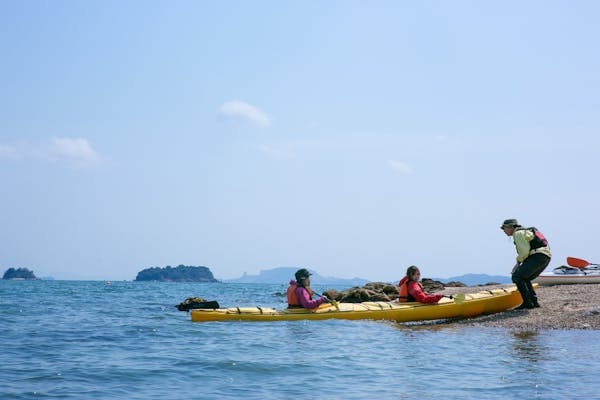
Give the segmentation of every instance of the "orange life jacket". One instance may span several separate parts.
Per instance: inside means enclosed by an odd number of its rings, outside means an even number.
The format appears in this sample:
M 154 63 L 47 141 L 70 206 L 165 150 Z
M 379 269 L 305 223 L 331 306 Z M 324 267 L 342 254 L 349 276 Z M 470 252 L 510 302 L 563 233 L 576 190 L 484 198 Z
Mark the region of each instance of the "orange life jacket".
M 287 292 L 288 306 L 291 308 L 296 307 L 300 307 L 300 304 L 297 298 L 296 291 L 297 285 L 295 281 L 291 279 L 290 284 L 289 288 L 288 286 Z
M 404 278 L 400 281 L 399 286 L 399 293 L 398 302 L 414 302 L 417 300 L 411 296 L 408 290 L 408 283 L 410 282 L 406 276 L 405 278 Z M 417 282 L 421 288 L 422 290 L 423 288 L 422 283 L 418 282 Z

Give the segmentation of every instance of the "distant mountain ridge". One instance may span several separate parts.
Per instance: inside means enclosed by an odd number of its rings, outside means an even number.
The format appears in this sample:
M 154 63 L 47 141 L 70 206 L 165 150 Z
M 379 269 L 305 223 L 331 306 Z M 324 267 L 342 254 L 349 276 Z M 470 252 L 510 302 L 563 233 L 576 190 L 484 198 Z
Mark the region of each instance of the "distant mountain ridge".
M 271 269 L 261 270 L 258 275 L 245 274 L 239 278 L 229 279 L 223 279 L 222 281 L 228 283 L 255 283 L 278 284 L 287 284 L 289 280 L 294 279 L 295 272 L 302 267 L 279 267 Z M 462 275 L 445 278 L 429 278 L 444 283 L 454 281 L 458 281 L 470 286 L 481 285 L 488 283 L 495 283 L 504 284 L 511 283 L 510 276 L 504 276 L 481 274 L 474 274 L 471 273 Z M 312 274 L 311 281 L 314 284 L 361 286 L 374 281 L 358 277 L 349 279 L 333 277 L 326 277 L 322 276 L 313 270 L 309 269 Z M 393 283 L 399 281 L 400 277 L 389 282 Z
M 291 279 L 295 279 L 295 272 L 302 267 L 278 267 L 273 269 L 261 270 L 258 275 L 250 275 L 245 273 L 242 277 L 234 279 L 223 279 L 222 282 L 233 283 L 255 283 L 278 284 L 287 284 Z M 312 284 L 344 285 L 353 286 L 361 286 L 369 282 L 367 279 L 355 277 L 356 278 L 349 278 L 326 277 L 322 276 L 313 270 L 307 269 L 312 273 L 311 280 Z
M 439 281 L 443 283 L 447 283 L 453 281 L 458 281 L 463 283 L 469 286 L 482 285 L 487 283 L 491 283 L 508 284 L 513 282 L 509 276 L 504 276 L 481 274 L 474 274 L 470 273 L 462 275 L 446 278 L 431 278 L 431 279 Z

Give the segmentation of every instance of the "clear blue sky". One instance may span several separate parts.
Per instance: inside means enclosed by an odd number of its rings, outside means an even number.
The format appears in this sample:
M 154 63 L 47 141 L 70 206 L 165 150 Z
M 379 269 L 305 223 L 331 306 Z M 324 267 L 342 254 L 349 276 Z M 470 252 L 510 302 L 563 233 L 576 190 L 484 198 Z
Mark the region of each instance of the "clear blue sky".
M 568 255 L 600 262 L 600 131 L 600 3 L 593 1 L 443 1 L 215 2 L 183 1 L 3 1 L 0 9 L 0 273 L 11 266 L 32 268 L 37 275 L 66 279 L 133 279 L 141 268 L 181 264 L 209 266 L 217 278 L 233 278 L 281 266 L 304 266 L 329 276 L 390 280 L 400 278 L 409 264 L 419 265 L 424 276 L 448 277 L 465 273 L 509 274 L 516 254 L 511 240 L 498 228 L 504 218 L 517 218 L 525 225 L 536 225 L 549 239 L 554 256 L 551 266 L 563 265 Z

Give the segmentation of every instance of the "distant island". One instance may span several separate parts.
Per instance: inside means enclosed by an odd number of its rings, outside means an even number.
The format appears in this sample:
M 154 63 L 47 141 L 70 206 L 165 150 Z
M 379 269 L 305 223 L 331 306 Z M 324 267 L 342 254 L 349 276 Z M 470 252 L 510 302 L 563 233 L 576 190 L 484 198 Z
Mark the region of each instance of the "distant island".
M 11 280 L 34 280 L 38 279 L 33 272 L 26 268 L 17 268 L 17 269 L 10 267 L 4 274 L 2 279 Z
M 137 275 L 135 281 L 160 281 L 164 282 L 168 281 L 175 282 L 219 282 L 213 275 L 209 268 L 204 266 L 188 266 L 180 265 L 176 267 L 167 266 L 163 268 L 157 267 L 153 267 L 142 270 Z
M 223 282 L 232 283 L 253 283 L 276 284 L 287 284 L 291 279 L 295 279 L 295 272 L 302 267 L 279 267 L 274 269 L 261 270 L 258 275 L 250 275 L 245 273 L 242 277 L 234 279 L 224 279 Z M 311 279 L 312 284 L 340 285 L 355 286 L 361 286 L 369 282 L 367 279 L 359 278 L 358 277 L 346 279 L 347 278 L 327 277 L 322 276 L 313 270 L 309 269 L 312 274 Z

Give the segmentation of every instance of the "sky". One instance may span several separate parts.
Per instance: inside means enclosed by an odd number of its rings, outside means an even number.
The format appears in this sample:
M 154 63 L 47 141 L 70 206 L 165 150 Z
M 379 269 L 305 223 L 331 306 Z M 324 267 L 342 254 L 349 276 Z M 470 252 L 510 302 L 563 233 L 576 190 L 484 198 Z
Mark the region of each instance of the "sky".
M 499 228 L 505 218 L 517 218 L 522 225 L 538 227 L 548 238 L 553 255 L 550 268 L 565 264 L 567 255 L 600 263 L 600 161 L 600 24 L 600 3 L 593 1 L 371 1 L 220 1 L 5 1 L 0 6 L 0 273 L 12 266 L 32 269 L 39 278 L 132 280 L 143 268 L 183 265 L 208 266 L 217 279 L 230 279 L 276 267 L 305 266 L 324 276 L 390 281 L 401 278 L 410 264 L 419 265 L 423 276 L 447 277 L 470 273 L 509 275 L 516 255 L 512 241 Z

